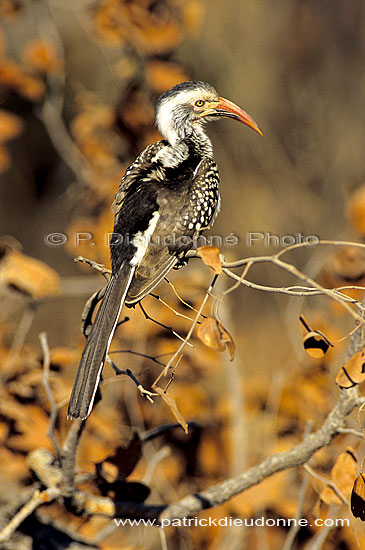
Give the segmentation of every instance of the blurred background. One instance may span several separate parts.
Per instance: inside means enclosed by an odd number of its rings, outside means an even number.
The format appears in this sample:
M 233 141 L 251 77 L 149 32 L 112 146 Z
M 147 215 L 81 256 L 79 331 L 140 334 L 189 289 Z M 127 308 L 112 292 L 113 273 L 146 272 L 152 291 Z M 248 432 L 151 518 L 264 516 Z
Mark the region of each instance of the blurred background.
M 315 236 L 322 239 L 362 240 L 365 232 L 364 154 L 365 4 L 360 0 L 300 0 L 207 2 L 202 0 L 0 0 L 0 226 L 1 356 L 4 362 L 3 390 L 6 403 L 22 403 L 26 415 L 47 428 L 47 402 L 31 373 L 42 370 L 38 333 L 47 330 L 58 401 L 66 400 L 83 343 L 79 325 L 83 304 L 90 294 L 103 285 L 102 276 L 72 260 L 80 254 L 108 266 L 109 255 L 105 234 L 112 230 L 111 202 L 125 169 L 146 145 L 160 138 L 154 126 L 154 106 L 158 95 L 178 82 L 191 79 L 208 81 L 223 96 L 243 107 L 260 125 L 264 137 L 228 120 L 208 126 L 221 176 L 222 209 L 211 234 L 238 236 L 238 244 L 220 249 L 228 260 L 276 252 L 278 247 L 259 240 L 249 246 L 247 234 Z M 298 317 L 303 310 L 312 322 L 336 340 L 352 328 L 351 320 L 324 299 L 299 299 L 242 288 L 227 296 L 223 306 L 224 321 L 237 346 L 234 364 L 196 341 L 179 367 L 173 392 L 186 420 L 198 420 L 202 427 L 187 438 L 177 432 L 163 443 L 173 450 L 157 466 L 153 500 L 172 500 L 238 472 L 275 451 L 284 449 L 301 439 L 307 419 L 316 422 L 323 418 L 338 397 L 333 377 L 346 350 L 346 343 L 332 351 L 329 359 L 318 362 L 303 357 Z M 114 379 L 105 385 L 104 398 L 90 425 L 81 455 L 84 469 L 111 452 L 116 442 L 129 439 L 132 428 L 143 429 L 171 421 L 171 414 L 159 400 L 153 406 L 140 398 L 130 380 Z M 214 514 L 255 517 L 264 514 L 286 516 L 295 515 L 300 472 L 288 472 L 264 483 L 265 492 L 253 490 Z M 286 533 L 282 530 L 193 529 L 171 533 L 171 548 L 280 548 Z M 363 280 L 365 269 L 364 254 L 309 248 L 291 253 L 290 259 L 309 274 L 330 285 Z M 114 349 L 130 349 L 154 356 L 174 350 L 179 342 L 167 331 L 145 320 L 139 310 L 125 313 L 132 319 L 118 331 Z M 23 457 L 35 444 L 30 435 L 34 426 L 19 425 L 11 431 L 11 406 L 0 411 L 4 427 L 3 470 L 14 493 L 27 482 L 28 471 Z M 210 270 L 197 261 L 170 276 L 182 297 L 197 306 L 211 280 Z M 131 368 L 147 388 L 159 371 L 152 362 L 129 354 L 118 355 L 118 366 Z M 293 278 L 270 265 L 252 269 L 251 280 L 274 287 L 296 282 Z M 146 310 L 159 320 L 185 335 L 190 325 L 147 297 Z M 345 440 L 340 439 L 338 449 L 322 451 L 317 466 L 327 472 Z M 156 535 L 133 542 L 131 532 L 122 536 L 126 548 L 153 547 Z M 164 283 L 158 291 L 173 307 L 181 307 L 170 287 Z M 355 548 L 352 530 L 337 533 L 343 549 Z M 85 535 L 92 537 L 106 520 L 92 520 L 83 526 Z M 149 451 L 133 475 L 140 480 L 148 466 Z M 298 548 L 303 548 L 314 532 L 302 531 Z M 313 488 L 305 513 L 310 514 L 318 496 Z M 337 548 L 333 534 L 322 548 Z M 5 464 L 10 461 L 18 466 L 10 476 Z M 118 548 L 111 535 L 103 548 Z M 101 436 L 98 431 L 106 418 L 110 424 Z M 59 425 L 60 437 L 67 427 L 64 418 Z M 251 445 L 258 432 L 263 439 Z M 221 280 L 221 291 L 231 283 Z M 50 446 L 45 435 L 41 444 Z

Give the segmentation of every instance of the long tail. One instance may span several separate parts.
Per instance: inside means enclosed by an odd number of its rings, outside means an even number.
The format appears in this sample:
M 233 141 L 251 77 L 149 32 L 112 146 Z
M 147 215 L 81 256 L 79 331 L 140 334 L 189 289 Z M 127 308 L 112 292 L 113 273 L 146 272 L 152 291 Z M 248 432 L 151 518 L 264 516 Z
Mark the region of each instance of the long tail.
M 118 274 L 112 276 L 107 286 L 102 300 L 97 313 L 81 357 L 73 387 L 68 409 L 68 418 L 78 418 L 85 419 L 91 412 L 105 359 L 118 321 L 119 315 L 129 288 L 132 278 L 134 274 L 135 268 L 128 265 L 126 267 L 122 266 Z

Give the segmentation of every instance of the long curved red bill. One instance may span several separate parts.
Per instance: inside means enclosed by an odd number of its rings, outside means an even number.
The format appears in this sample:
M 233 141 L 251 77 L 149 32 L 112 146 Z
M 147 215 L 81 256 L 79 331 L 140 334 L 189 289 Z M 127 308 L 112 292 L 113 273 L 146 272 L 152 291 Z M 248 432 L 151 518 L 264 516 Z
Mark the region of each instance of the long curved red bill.
M 254 130 L 261 135 L 263 135 L 258 125 L 253 118 L 238 106 L 232 102 L 224 98 L 220 97 L 219 102 L 216 106 L 216 110 L 219 111 L 222 116 L 226 116 L 232 118 L 248 126 Z

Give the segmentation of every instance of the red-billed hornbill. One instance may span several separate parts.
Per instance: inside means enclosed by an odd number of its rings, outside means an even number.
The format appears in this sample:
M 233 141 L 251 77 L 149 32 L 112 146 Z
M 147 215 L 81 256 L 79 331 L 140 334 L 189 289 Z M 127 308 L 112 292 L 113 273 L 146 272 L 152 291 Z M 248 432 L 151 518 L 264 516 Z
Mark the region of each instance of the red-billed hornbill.
M 164 139 L 148 146 L 128 169 L 121 181 L 113 206 L 115 217 L 113 236 L 110 243 L 112 274 L 106 289 L 83 351 L 73 388 L 68 411 L 68 417 L 85 419 L 91 412 L 105 359 L 114 333 L 123 304 L 133 306 L 154 289 L 172 268 L 182 261 L 194 238 L 213 224 L 220 206 L 218 169 L 214 160 L 212 144 L 204 129 L 204 123 L 226 117 L 242 122 L 261 134 L 259 127 L 253 119 L 237 105 L 221 97 L 211 85 L 197 81 L 188 81 L 175 86 L 160 96 L 156 106 L 156 124 Z

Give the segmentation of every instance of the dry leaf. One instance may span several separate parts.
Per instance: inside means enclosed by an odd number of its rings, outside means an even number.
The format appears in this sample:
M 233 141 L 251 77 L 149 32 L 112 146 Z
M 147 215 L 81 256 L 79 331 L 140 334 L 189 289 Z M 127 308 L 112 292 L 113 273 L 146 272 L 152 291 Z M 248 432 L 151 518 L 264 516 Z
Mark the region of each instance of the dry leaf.
M 205 264 L 212 268 L 216 274 L 222 274 L 222 263 L 220 259 L 220 252 L 218 248 L 213 246 L 202 246 L 197 249 L 197 251 L 200 256 Z
M 110 455 L 101 462 L 96 465 L 99 470 L 104 467 L 105 463 L 115 466 L 117 470 L 115 479 L 123 480 L 131 474 L 140 459 L 142 455 L 142 446 L 141 441 L 137 433 L 134 433 L 133 437 L 126 447 L 117 447 L 113 455 Z
M 21 94 L 31 101 L 38 101 L 43 97 L 45 90 L 45 84 L 41 80 L 27 74 L 24 69 L 21 68 L 13 62 L 8 60 L 3 60 L 0 64 L 0 84 L 6 89 L 13 89 L 20 94 Z
M 52 348 L 50 353 L 51 357 L 51 361 L 52 365 L 60 366 L 64 366 L 72 364 L 79 360 L 79 350 L 66 347 L 59 346 Z
M 40 298 L 50 295 L 58 294 L 60 289 L 60 283 L 58 274 L 43 262 L 25 255 L 17 250 L 11 250 L 5 255 L 0 264 L 0 284 L 20 291 L 35 298 Z
M 0 173 L 4 172 L 9 168 L 11 164 L 11 160 L 9 155 L 5 147 L 1 145 L 0 146 Z
M 0 17 L 5 20 L 7 19 L 11 20 L 13 18 L 19 13 L 22 8 L 22 6 L 19 2 L 11 0 L 1 0 L 0 5 Z
M 4 172 L 10 167 L 11 161 L 10 157 L 6 149 L 2 144 L 7 141 L 17 136 L 21 131 L 23 127 L 23 123 L 21 119 L 17 116 L 7 111 L 0 109 L 0 173 Z
M 21 413 L 16 420 L 16 433 L 8 438 L 8 444 L 9 449 L 17 451 L 28 452 L 39 447 L 52 448 L 52 444 L 48 436 L 49 418 L 46 412 L 40 407 L 36 405 L 29 405 L 22 407 Z
M 339 490 L 346 498 L 350 497 L 357 469 L 357 459 L 354 450 L 349 446 L 344 453 L 343 451 L 338 457 L 331 471 L 331 475 L 332 479 L 336 486 Z
M 356 479 L 353 486 L 351 497 L 351 511 L 355 518 L 358 518 L 365 522 L 365 479 L 364 474 L 361 473 Z
M 135 18 L 132 37 L 135 45 L 140 52 L 148 54 L 162 54 L 169 51 L 178 45 L 182 38 L 182 33 L 180 28 L 176 22 L 166 13 L 167 17 L 150 17 L 147 11 L 142 11 L 134 14 Z
M 198 329 L 197 334 L 200 340 L 209 348 L 221 352 L 227 350 L 232 361 L 235 353 L 235 345 L 232 338 L 228 332 L 219 321 L 211 317 L 208 317 L 201 322 Z
M 26 46 L 23 54 L 25 63 L 29 65 L 38 71 L 44 73 L 54 73 L 59 71 L 62 67 L 62 63 L 57 54 L 55 47 L 48 41 L 37 39 L 29 41 Z
M 313 330 L 302 315 L 299 319 L 302 325 L 303 341 L 303 345 L 305 350 L 311 357 L 316 358 L 322 358 L 327 352 L 330 347 L 334 347 L 330 341 L 323 333 L 318 330 Z
M 171 396 L 164 392 L 164 390 L 158 387 L 154 387 L 153 389 L 159 394 L 164 401 L 169 407 L 172 413 L 176 419 L 180 424 L 186 433 L 188 433 L 188 425 L 178 409 L 175 401 Z
M 361 236 L 365 236 L 365 184 L 356 189 L 348 201 L 347 208 L 347 216 L 349 221 L 356 232 Z
M 365 251 L 361 248 L 350 246 L 346 246 L 335 252 L 327 263 L 322 275 L 323 282 L 329 287 L 342 286 L 342 284 L 356 284 L 356 286 L 360 286 L 364 285 L 365 275 Z M 350 294 L 351 290 L 345 292 Z
M 167 90 L 177 84 L 184 81 L 188 80 L 188 75 L 181 65 L 174 63 L 155 59 L 147 62 L 146 73 L 147 82 L 153 90 L 159 94 Z
M 352 448 L 348 447 L 345 452 L 342 452 L 337 458 L 334 465 L 331 470 L 331 479 L 341 494 L 346 498 L 350 497 L 357 469 L 357 459 Z M 340 506 L 343 502 L 330 486 L 326 486 L 321 492 L 320 497 L 321 501 L 328 505 L 334 504 Z
M 344 389 L 348 389 L 357 385 L 361 383 L 365 380 L 365 350 L 363 349 L 358 352 L 348 361 L 345 364 L 340 370 L 336 378 L 336 383 L 340 388 Z
M 23 127 L 23 123 L 20 117 L 2 109 L 0 109 L 0 141 L 1 143 L 9 140 L 17 136 L 21 131 Z
M 333 345 L 323 334 L 318 331 L 312 331 L 305 336 L 303 340 L 303 345 L 306 352 L 313 358 L 319 359 L 323 357 L 327 352 L 330 346 L 333 347 Z
M 199 0 L 185 0 L 182 5 L 182 13 L 187 31 L 192 34 L 197 35 L 200 29 L 202 22 L 204 18 L 205 7 L 203 3 Z
M 320 495 L 320 501 L 322 502 L 328 506 L 332 505 L 339 506 L 343 503 L 342 501 L 331 487 L 327 485 L 322 491 Z

